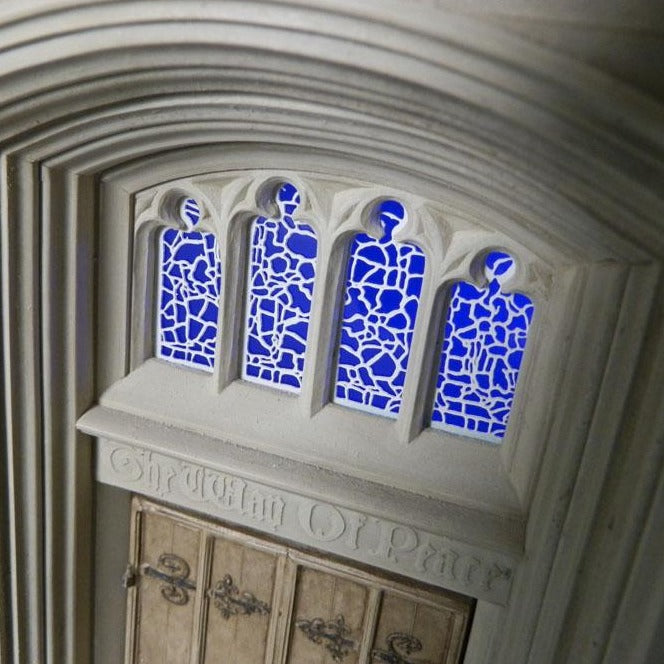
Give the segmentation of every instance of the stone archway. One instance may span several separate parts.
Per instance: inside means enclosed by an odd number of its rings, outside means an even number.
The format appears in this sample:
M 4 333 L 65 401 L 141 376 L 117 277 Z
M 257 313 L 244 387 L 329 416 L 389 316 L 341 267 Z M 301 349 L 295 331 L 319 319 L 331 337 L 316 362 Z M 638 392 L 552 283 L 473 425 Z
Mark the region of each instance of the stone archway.
M 623 299 L 614 299 L 603 272 L 588 292 L 584 318 L 588 334 L 596 307 L 613 313 L 613 328 L 601 330 L 593 353 L 576 348 L 579 372 L 566 377 L 575 388 L 556 404 L 577 424 L 556 434 L 566 447 L 544 450 L 524 541 L 528 562 L 515 584 L 508 609 L 479 608 L 471 648 L 472 662 L 600 661 L 599 649 L 611 656 L 609 637 L 619 597 L 628 608 L 632 585 L 623 590 L 662 462 L 656 445 L 663 425 L 658 402 L 662 368 L 660 264 L 664 241 L 661 200 L 656 193 L 661 173 L 661 110 L 591 71 L 471 20 L 432 11 L 391 13 L 375 2 L 360 11 L 329 1 L 306 6 L 253 3 L 144 3 L 124 4 L 60 2 L 43 11 L 39 4 L 3 27 L 6 104 L 0 112 L 4 393 L 6 428 L 7 546 L 1 550 L 11 569 L 2 591 L 8 610 L 4 646 L 16 661 L 81 662 L 90 661 L 93 552 L 88 539 L 94 492 L 91 447 L 74 424 L 108 384 L 126 373 L 126 360 L 114 359 L 96 329 L 95 259 L 108 247 L 100 220 L 105 212 L 128 218 L 129 197 L 112 198 L 103 184 L 115 174 L 151 166 L 154 182 L 217 169 L 204 146 L 245 146 L 256 157 L 276 144 L 316 161 L 360 160 L 399 172 L 414 190 L 425 180 L 445 188 L 449 205 L 490 215 L 497 225 L 530 224 L 543 243 L 569 241 L 610 247 L 612 284 Z M 632 523 L 613 535 L 615 519 Z M 576 578 L 582 564 L 594 573 Z M 588 633 L 601 645 L 588 646 Z M 177 165 L 185 150 L 192 155 Z

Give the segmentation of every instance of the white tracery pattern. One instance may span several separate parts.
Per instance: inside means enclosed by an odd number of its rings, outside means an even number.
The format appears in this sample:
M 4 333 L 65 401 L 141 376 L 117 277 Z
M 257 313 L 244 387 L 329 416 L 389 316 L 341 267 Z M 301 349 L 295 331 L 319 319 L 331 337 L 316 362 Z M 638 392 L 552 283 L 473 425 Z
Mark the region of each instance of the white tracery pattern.
M 334 402 L 396 418 L 399 411 L 425 267 L 425 256 L 421 249 L 413 245 L 395 242 L 392 237 L 397 228 L 406 221 L 404 207 L 396 201 L 384 201 L 379 208 L 380 222 L 384 229 L 384 236 L 379 241 L 365 234 L 357 234 L 350 251 L 343 315 L 338 354 L 337 375 Z
M 498 441 L 504 437 L 511 409 L 530 324 L 534 310 L 533 302 L 524 294 L 503 292 L 500 285 L 511 277 L 515 268 L 513 258 L 502 252 L 492 252 L 485 259 L 485 270 L 488 281 L 486 288 L 478 288 L 467 282 L 459 282 L 452 287 L 431 426 L 479 435 L 488 440 Z
M 418 246 L 393 240 L 395 232 L 406 223 L 405 209 L 397 200 L 384 200 L 374 211 L 384 231 L 379 241 L 364 233 L 356 234 L 351 246 L 336 361 L 335 403 L 393 417 L 399 413 L 425 268 L 425 255 Z M 457 431 L 497 442 L 505 435 L 534 306 L 526 295 L 501 290 L 517 266 L 510 255 L 494 250 L 483 257 L 488 286 L 480 288 L 462 280 L 451 287 L 434 402 L 430 422 L 433 427 Z M 252 224 L 250 235 L 243 378 L 296 392 L 301 388 L 319 242 L 312 227 L 293 218 L 301 197 L 295 186 L 286 182 L 276 193 L 277 217 L 258 217 Z M 216 239 L 213 234 L 192 230 L 202 216 L 197 200 L 189 198 L 179 202 L 178 213 L 187 230 L 167 229 L 160 236 L 160 278 L 158 303 L 157 356 L 170 361 L 212 371 L 215 359 L 221 276 Z
M 253 221 L 250 240 L 250 262 L 243 378 L 297 392 L 301 387 L 314 281 L 316 269 L 317 241 L 315 232 L 309 225 L 295 221 L 293 215 L 300 200 L 298 190 L 291 184 L 283 184 L 276 197 L 281 213 L 278 219 L 261 217 Z
M 212 233 L 167 229 L 162 233 L 161 240 L 159 306 L 159 321 L 157 341 L 157 357 L 189 366 L 211 371 L 214 365 L 219 299 L 221 283 L 221 266 L 215 237 Z

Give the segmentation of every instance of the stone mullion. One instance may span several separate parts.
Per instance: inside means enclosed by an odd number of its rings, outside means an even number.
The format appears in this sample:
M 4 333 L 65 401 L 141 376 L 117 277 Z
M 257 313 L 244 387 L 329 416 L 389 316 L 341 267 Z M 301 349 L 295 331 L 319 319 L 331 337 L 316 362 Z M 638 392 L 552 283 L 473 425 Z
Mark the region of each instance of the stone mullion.
M 156 276 L 155 272 L 158 261 L 158 243 L 157 238 L 161 230 L 158 221 L 152 221 L 137 226 L 133 239 L 133 259 L 131 269 L 132 278 L 130 283 L 132 308 L 131 315 L 131 326 L 129 350 L 129 370 L 133 370 L 153 354 L 156 324 L 155 307 L 157 296 Z
M 442 255 L 442 239 L 432 243 L 427 255 L 425 274 L 411 347 L 402 403 L 397 423 L 399 440 L 403 443 L 410 443 L 429 423 L 433 402 L 434 382 L 437 374 L 442 343 L 441 336 L 442 326 L 446 315 L 447 303 L 443 286 L 445 280 L 461 278 L 469 279 L 469 257 L 472 253 L 467 246 L 468 240 L 452 234 L 450 243 Z M 456 263 L 455 257 L 460 259 L 459 263 L 448 273 L 450 262 Z M 482 234 L 478 232 L 477 237 L 478 251 L 483 238 Z
M 334 378 L 335 349 L 337 341 L 340 303 L 343 296 L 343 280 L 346 273 L 347 253 L 347 242 L 338 237 L 333 239 L 325 236 L 320 238 L 317 262 L 315 286 L 312 299 L 312 306 L 305 362 L 305 368 L 301 396 L 301 401 L 306 412 L 313 416 L 330 401 Z
M 441 321 L 440 304 L 430 260 L 428 259 L 410 351 L 408 366 L 399 415 L 397 423 L 399 441 L 409 443 L 417 436 L 425 425 L 430 415 L 432 382 L 435 374 L 437 351 L 440 346 L 437 339 Z
M 222 389 L 241 376 L 241 370 L 243 358 L 243 347 L 248 260 L 248 238 L 251 216 L 248 214 L 235 219 L 226 226 L 226 232 L 218 240 L 222 273 L 221 291 L 217 335 L 215 371 L 217 389 Z
M 133 215 L 129 223 L 133 230 L 133 240 L 132 244 L 133 258 L 129 269 L 132 307 L 131 314 L 131 332 L 129 369 L 134 370 L 148 358 L 154 356 L 156 349 L 156 334 L 158 326 L 157 306 L 159 293 L 158 279 L 161 279 L 160 246 L 161 233 L 167 229 L 184 230 L 184 223 L 177 218 L 177 212 L 165 211 L 161 209 L 165 203 L 163 195 L 157 195 L 146 212 L 134 222 Z M 180 199 L 170 202 L 169 208 Z

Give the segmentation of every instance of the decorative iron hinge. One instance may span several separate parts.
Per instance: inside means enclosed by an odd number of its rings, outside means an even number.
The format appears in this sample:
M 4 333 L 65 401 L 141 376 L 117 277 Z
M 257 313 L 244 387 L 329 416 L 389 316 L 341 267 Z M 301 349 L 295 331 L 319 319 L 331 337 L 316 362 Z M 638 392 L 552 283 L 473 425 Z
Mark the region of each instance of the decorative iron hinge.
M 410 659 L 410 655 L 423 649 L 421 641 L 414 636 L 403 633 L 392 633 L 386 637 L 386 641 L 388 650 L 373 649 L 372 654 L 372 662 L 383 662 L 387 664 L 430 664 L 428 660 Z
M 185 605 L 189 600 L 189 591 L 195 591 L 196 587 L 193 581 L 188 578 L 190 573 L 190 566 L 183 558 L 172 553 L 164 553 L 159 557 L 157 567 L 144 563 L 140 566 L 139 571 L 141 575 L 157 579 L 165 582 L 161 587 L 161 594 L 168 601 L 176 605 Z
M 271 609 L 269 605 L 257 599 L 253 594 L 246 592 L 241 593 L 233 581 L 231 575 L 227 574 L 218 582 L 215 587 L 208 590 L 208 596 L 214 600 L 214 604 L 220 611 L 223 618 L 228 619 L 232 616 L 258 614 L 262 615 L 269 614 Z
M 333 660 L 339 663 L 347 655 L 356 648 L 355 642 L 347 637 L 351 634 L 351 630 L 346 626 L 344 616 L 338 615 L 335 619 L 327 622 L 321 618 L 305 619 L 297 619 L 295 625 L 302 630 L 309 640 L 317 644 L 322 645 L 330 652 Z

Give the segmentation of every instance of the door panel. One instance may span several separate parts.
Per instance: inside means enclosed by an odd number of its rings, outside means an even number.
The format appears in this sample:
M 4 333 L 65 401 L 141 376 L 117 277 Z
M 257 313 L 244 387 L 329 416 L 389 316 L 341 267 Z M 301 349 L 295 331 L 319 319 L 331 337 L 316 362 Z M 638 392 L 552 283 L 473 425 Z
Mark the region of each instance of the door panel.
M 190 658 L 194 621 L 196 586 L 201 535 L 200 531 L 158 514 L 145 513 L 142 520 L 141 555 L 138 570 L 141 577 L 137 602 L 136 661 L 140 664 L 162 664 L 168 662 L 188 664 Z
M 301 566 L 298 571 L 295 599 L 292 615 L 290 641 L 287 664 L 332 664 L 342 660 L 346 664 L 357 664 L 360 645 L 362 640 L 365 614 L 369 592 L 367 587 L 338 575 L 334 575 Z
M 135 496 L 133 510 L 130 561 L 127 573 L 128 605 L 126 664 L 363 664 L 459 664 L 473 606 L 470 599 L 445 591 L 432 591 L 414 584 L 402 582 L 231 529 Z
M 256 550 L 236 542 L 221 538 L 214 538 L 213 543 L 210 586 L 207 595 L 207 624 L 203 663 L 211 664 L 223 661 L 227 664 L 265 664 L 271 623 L 275 614 L 273 599 L 278 559 L 275 554 Z
M 372 663 L 400 661 L 394 657 L 401 657 L 406 660 L 429 662 L 431 664 L 445 664 L 456 659 L 450 659 L 451 640 L 454 633 L 454 616 L 450 611 L 418 602 L 417 599 L 404 597 L 385 591 L 382 599 L 376 632 L 372 650 Z

